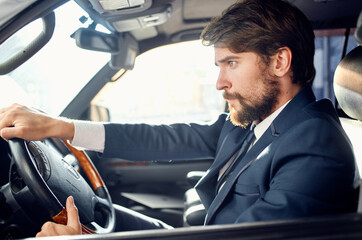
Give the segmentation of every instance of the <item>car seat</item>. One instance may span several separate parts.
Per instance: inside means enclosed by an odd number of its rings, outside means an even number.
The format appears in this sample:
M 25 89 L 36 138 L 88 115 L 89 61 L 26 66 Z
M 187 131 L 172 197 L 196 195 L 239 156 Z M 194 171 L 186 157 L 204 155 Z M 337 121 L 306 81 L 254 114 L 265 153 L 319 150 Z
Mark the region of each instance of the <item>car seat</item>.
M 192 188 L 188 189 L 185 193 L 184 214 L 183 213 L 184 225 L 187 226 L 192 226 L 203 225 L 206 215 L 206 211 L 203 205 L 200 200 L 198 195 L 195 189 L 193 188 L 200 179 L 204 176 L 206 172 L 204 171 L 192 171 L 187 174 L 187 179 L 189 183 Z
M 341 61 L 337 67 L 334 76 L 334 87 L 335 95 L 341 108 L 350 117 L 342 117 L 340 118 L 342 125 L 348 136 L 353 147 L 357 167 L 356 170 L 356 184 L 361 185 L 362 181 L 360 178 L 362 171 L 362 46 L 359 45 L 347 54 Z M 357 212 L 362 212 L 362 188 L 360 188 L 358 208 Z M 356 37 L 357 41 L 361 40 Z M 362 27 L 360 24 L 358 28 Z M 358 43 L 362 45 L 362 42 Z

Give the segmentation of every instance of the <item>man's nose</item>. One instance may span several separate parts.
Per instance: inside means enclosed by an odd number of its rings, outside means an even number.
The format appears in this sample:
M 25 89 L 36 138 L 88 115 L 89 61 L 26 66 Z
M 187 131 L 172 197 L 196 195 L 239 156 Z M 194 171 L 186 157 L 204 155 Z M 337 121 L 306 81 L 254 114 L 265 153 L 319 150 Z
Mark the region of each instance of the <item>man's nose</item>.
M 219 90 L 223 90 L 230 89 L 231 87 L 231 82 L 227 80 L 226 74 L 221 70 L 220 70 L 216 84 L 216 89 Z

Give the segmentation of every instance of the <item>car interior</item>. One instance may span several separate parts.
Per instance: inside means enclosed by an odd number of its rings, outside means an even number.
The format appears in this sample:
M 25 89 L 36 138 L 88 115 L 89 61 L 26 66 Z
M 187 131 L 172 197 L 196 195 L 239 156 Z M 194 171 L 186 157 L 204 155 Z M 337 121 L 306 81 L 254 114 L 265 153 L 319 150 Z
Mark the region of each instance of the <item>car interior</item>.
M 362 170 L 362 6 L 361 0 L 287 0 L 302 10 L 311 22 L 316 36 L 316 49 L 315 62 L 317 73 L 313 88 L 317 98 L 327 97 L 334 101 L 343 127 L 353 147 L 356 163 L 356 188 L 360 188 L 358 208 L 355 213 L 320 217 L 212 226 L 203 226 L 205 211 L 193 187 L 205 173 L 214 159 L 175 161 L 151 161 L 134 162 L 119 158 L 102 159 L 97 152 L 80 150 L 59 139 L 51 138 L 42 141 L 0 140 L 0 239 L 33 238 L 45 221 L 64 221 L 64 202 L 70 193 L 82 204 L 78 206 L 85 236 L 60 236 L 53 239 L 281 239 L 362 239 L 362 191 L 360 187 Z M 199 54 L 193 50 L 180 50 L 186 54 L 185 60 L 167 48 L 161 58 L 160 51 L 151 56 L 152 52 L 166 46 L 177 48 L 183 44 L 197 44 L 204 48 L 199 40 L 201 32 L 210 20 L 236 1 L 234 0 L 72 0 L 28 0 L 22 1 L 0 0 L 0 87 L 4 92 L 0 98 L 0 109 L 14 102 L 33 103 L 51 113 L 65 118 L 102 122 L 124 122 L 136 123 L 150 120 L 151 124 L 167 121 L 193 121 L 194 117 L 199 121 L 210 121 L 216 115 L 228 110 L 226 104 L 214 88 L 213 54 L 202 71 L 193 61 L 199 60 Z M 113 204 L 117 204 L 163 221 L 176 228 L 172 230 L 147 230 L 127 232 L 113 232 L 115 221 Z M 187 71 L 183 77 L 175 70 L 195 67 L 197 74 Z M 178 83 L 155 82 L 164 75 L 173 79 Z M 80 179 L 79 183 L 66 181 L 67 175 Z M 108 99 L 106 95 L 119 85 L 121 89 L 116 91 Z M 146 95 L 145 100 L 139 100 L 135 94 Z M 171 113 L 176 112 L 177 119 L 169 120 Z M 144 73 L 131 79 L 132 74 L 138 71 Z M 39 30 L 35 31 L 26 27 L 34 24 Z M 139 93 L 133 92 L 138 83 L 141 87 Z M 150 117 L 151 110 L 159 114 L 154 118 Z M 159 93 L 152 89 L 152 84 L 160 88 Z M 142 64 L 141 59 L 146 59 L 149 54 L 149 62 Z M 173 101 L 181 107 L 174 110 Z M 156 104 L 157 110 L 151 108 L 151 102 Z M 193 107 L 185 111 L 187 102 Z M 137 83 L 137 78 L 144 78 L 144 82 Z M 180 99 L 180 95 L 187 96 L 189 100 Z M 173 73 L 163 73 L 168 67 Z M 194 78 L 203 78 L 196 84 Z M 183 90 L 194 93 L 188 96 Z

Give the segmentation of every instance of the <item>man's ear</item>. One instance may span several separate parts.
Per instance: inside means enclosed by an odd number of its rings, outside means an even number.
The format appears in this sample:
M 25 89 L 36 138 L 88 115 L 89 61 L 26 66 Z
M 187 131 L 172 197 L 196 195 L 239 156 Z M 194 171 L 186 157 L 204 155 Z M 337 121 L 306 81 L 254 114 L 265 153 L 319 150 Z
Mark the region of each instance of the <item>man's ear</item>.
M 283 47 L 277 50 L 279 51 L 273 56 L 273 69 L 272 69 L 275 75 L 279 77 L 282 77 L 288 73 L 291 67 L 292 55 L 291 49 L 287 47 Z

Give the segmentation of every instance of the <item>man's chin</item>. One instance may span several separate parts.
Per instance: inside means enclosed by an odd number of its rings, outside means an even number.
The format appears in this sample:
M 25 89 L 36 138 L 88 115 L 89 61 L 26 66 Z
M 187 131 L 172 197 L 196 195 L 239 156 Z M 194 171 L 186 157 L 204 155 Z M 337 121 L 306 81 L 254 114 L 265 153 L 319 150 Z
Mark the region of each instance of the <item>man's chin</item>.
M 238 115 L 238 112 L 233 108 L 229 108 L 230 112 L 230 120 L 233 125 L 240 127 L 246 128 L 250 123 L 250 121 L 240 121 L 240 119 Z

